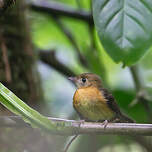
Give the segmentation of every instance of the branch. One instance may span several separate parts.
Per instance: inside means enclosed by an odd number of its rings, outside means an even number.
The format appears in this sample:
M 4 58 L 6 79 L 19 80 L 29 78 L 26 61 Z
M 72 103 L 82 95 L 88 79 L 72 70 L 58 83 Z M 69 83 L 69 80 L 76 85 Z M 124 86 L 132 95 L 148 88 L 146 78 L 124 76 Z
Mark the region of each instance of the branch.
M 3 0 L 0 0 L 0 9 L 3 8 L 4 4 Z
M 68 28 L 64 25 L 60 19 L 61 18 L 55 17 L 54 16 L 54 20 L 58 26 L 68 39 L 71 43 L 78 55 L 78 57 L 80 61 L 80 63 L 86 67 L 88 67 L 88 64 L 84 56 L 82 55 L 78 45 L 76 42 L 75 38 L 74 37 Z
M 64 152 L 67 152 L 69 148 L 73 142 L 78 136 L 79 135 L 76 135 L 74 136 L 69 140 L 67 145 L 65 147 Z
M 133 79 L 137 94 L 135 99 L 134 99 L 130 105 L 131 106 L 133 106 L 139 102 L 141 102 L 143 105 L 147 113 L 147 116 L 150 122 L 151 121 L 152 123 L 152 116 L 151 118 L 152 114 L 152 110 L 150 106 L 149 105 L 150 99 L 149 101 L 146 95 L 146 92 L 145 92 L 143 84 L 141 79 L 140 76 L 138 69 L 138 67 L 136 66 L 132 66 L 131 68 L 130 66 L 130 71 Z
M 40 2 L 34 1 L 36 2 L 32 2 L 30 6 L 31 10 L 38 12 L 45 13 L 50 15 L 63 16 L 70 17 L 78 19 L 83 20 L 89 23 L 89 24 L 93 24 L 93 18 L 91 13 L 86 11 L 79 10 L 73 9 L 72 8 L 65 5 L 54 2 L 46 2 L 42 1 Z
M 0 0 L 0 15 L 2 15 L 2 13 L 3 13 L 10 7 L 16 3 L 16 0 Z
M 39 52 L 39 56 L 42 62 L 46 63 L 47 64 L 55 69 L 59 72 L 66 76 L 72 76 L 77 75 L 73 72 L 67 67 L 58 60 L 55 55 L 55 51 L 43 51 L 43 50 Z
M 60 128 L 59 131 L 57 128 L 56 132 L 53 132 L 54 134 L 59 135 L 69 135 L 69 136 L 81 134 L 101 135 L 104 134 L 115 135 L 119 135 L 144 136 L 152 136 L 152 124 L 144 124 L 126 123 L 108 123 L 107 127 L 105 129 L 103 124 L 102 123 L 98 123 L 86 122 L 83 123 L 79 121 L 62 119 L 49 117 L 47 118 L 52 121 L 56 126 Z M 0 127 L 27 127 L 31 128 L 30 125 L 27 124 L 23 121 L 21 117 L 15 116 L 0 116 Z M 61 128 L 62 125 L 62 130 Z
M 10 63 L 9 62 L 7 48 L 4 40 L 1 36 L 0 38 L 0 46 L 2 53 L 2 58 L 4 63 L 5 69 L 5 74 L 7 83 L 10 83 L 12 81 L 12 77 Z
M 140 76 L 139 77 L 137 66 L 133 66 L 129 68 L 131 69 L 130 70 L 134 83 L 135 87 L 138 93 L 142 88 L 142 82 Z

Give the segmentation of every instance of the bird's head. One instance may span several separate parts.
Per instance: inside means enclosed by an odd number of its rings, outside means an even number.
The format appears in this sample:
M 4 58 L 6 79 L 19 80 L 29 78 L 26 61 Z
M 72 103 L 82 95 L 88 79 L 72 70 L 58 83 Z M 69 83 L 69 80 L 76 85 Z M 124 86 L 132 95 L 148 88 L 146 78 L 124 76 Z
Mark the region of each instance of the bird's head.
M 98 75 L 91 73 L 85 73 L 81 74 L 77 76 L 73 77 L 69 77 L 68 79 L 72 81 L 77 87 L 78 88 L 92 87 L 96 87 L 100 88 L 102 86 L 100 77 Z

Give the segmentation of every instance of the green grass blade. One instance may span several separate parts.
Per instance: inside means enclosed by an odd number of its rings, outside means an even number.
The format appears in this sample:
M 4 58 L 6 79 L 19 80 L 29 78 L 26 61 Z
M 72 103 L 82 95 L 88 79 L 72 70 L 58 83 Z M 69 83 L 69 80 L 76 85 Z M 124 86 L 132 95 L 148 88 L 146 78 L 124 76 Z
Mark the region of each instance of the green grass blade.
M 1 83 L 0 84 L 0 103 L 2 104 L 9 110 L 17 115 L 21 116 L 24 120 L 25 121 L 33 126 L 33 127 L 40 128 L 51 131 L 55 131 L 56 130 L 56 126 L 51 121 L 46 118 L 48 117 L 43 116 L 39 113 L 33 109 L 31 108 L 20 99 L 13 93 L 8 89 Z

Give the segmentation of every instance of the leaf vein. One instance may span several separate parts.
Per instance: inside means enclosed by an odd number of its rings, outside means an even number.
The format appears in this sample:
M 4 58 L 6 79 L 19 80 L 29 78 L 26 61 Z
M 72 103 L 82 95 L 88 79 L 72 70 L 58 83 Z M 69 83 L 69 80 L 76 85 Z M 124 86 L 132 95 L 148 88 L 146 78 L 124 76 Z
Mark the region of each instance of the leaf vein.
M 131 40 L 131 39 L 126 36 L 125 39 L 133 46 L 134 46 L 132 41 Z
M 133 21 L 146 33 L 147 33 L 146 29 L 141 22 L 137 19 L 135 19 L 137 18 L 132 15 L 128 13 L 125 14 Z
M 114 13 L 110 16 L 112 17 L 109 17 L 109 18 L 105 25 L 106 29 L 107 29 L 109 25 L 115 17 L 117 15 L 121 12 L 122 8 L 119 9 Z
M 105 0 L 105 2 L 101 5 L 100 12 L 102 12 L 102 11 L 106 6 L 109 2 L 111 0 Z
M 129 38 L 125 36 L 121 36 L 119 37 L 118 37 L 116 41 L 118 45 L 119 43 L 121 47 L 122 48 L 123 48 L 125 47 L 121 45 L 122 43 L 122 41 L 127 40 L 128 42 L 128 44 L 129 42 L 132 47 L 133 45 L 133 44 Z M 120 41 L 121 42 L 119 42 L 119 41 Z
M 122 29 L 123 29 L 121 33 L 122 37 L 121 44 L 122 49 L 123 48 L 123 44 L 124 34 L 124 30 L 125 22 L 124 24 L 125 20 L 125 0 L 123 0 L 123 4 L 122 11 L 123 9 L 122 20 Z
M 128 6 L 141 16 L 143 16 L 143 15 L 140 10 L 140 9 L 136 7 L 131 3 L 131 5 L 129 2 Z
M 149 8 L 149 4 L 148 6 L 145 1 L 141 0 L 138 1 L 142 3 L 141 4 L 145 7 L 152 13 L 152 8 L 150 6 Z

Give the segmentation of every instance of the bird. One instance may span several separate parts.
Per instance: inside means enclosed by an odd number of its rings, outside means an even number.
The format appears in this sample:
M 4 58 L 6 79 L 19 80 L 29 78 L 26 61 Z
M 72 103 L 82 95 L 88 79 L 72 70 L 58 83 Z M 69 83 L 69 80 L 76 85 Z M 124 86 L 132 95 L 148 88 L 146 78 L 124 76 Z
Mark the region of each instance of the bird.
M 73 99 L 73 106 L 82 121 L 83 120 L 89 122 L 102 122 L 105 126 L 106 127 L 109 122 L 122 123 L 134 123 L 134 120 L 133 120 L 126 115 L 121 112 L 119 107 L 116 102 L 116 101 L 112 95 L 108 90 L 103 87 L 101 79 L 98 75 L 91 73 L 82 73 L 82 74 L 72 77 L 67 78 L 70 80 L 76 85 L 77 89 L 74 94 Z

